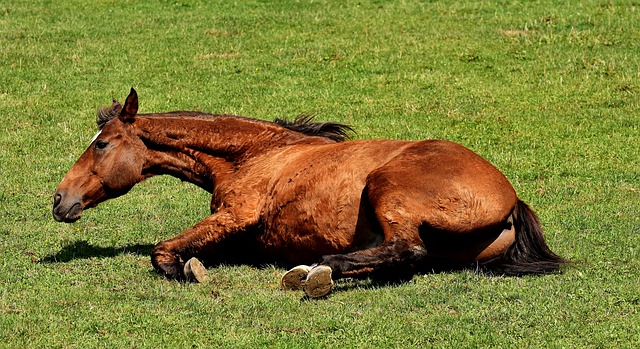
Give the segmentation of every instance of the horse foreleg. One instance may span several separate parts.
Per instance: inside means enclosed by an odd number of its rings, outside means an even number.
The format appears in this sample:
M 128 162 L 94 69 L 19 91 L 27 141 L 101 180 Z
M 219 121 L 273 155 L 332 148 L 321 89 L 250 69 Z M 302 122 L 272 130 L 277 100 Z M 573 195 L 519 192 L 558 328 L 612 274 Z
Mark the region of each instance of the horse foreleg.
M 226 212 L 219 212 L 210 216 L 186 231 L 171 239 L 158 243 L 155 247 L 151 255 L 151 261 L 156 271 L 160 274 L 172 279 L 182 280 L 186 279 L 184 268 L 188 260 L 193 257 L 205 257 L 206 253 L 214 246 L 227 237 L 241 231 L 245 230 L 250 222 L 246 220 L 242 220 L 232 213 Z M 187 269 L 193 267 L 192 262 L 188 264 Z M 195 268 L 200 268 L 197 264 Z

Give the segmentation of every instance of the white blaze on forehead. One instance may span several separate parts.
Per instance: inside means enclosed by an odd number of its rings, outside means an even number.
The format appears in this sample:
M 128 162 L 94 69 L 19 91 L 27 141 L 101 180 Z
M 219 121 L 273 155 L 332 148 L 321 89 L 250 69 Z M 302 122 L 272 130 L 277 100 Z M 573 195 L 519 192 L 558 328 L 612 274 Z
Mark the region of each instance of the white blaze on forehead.
M 92 139 L 90 143 L 91 144 L 98 138 L 102 131 L 102 130 L 98 131 L 97 133 Z

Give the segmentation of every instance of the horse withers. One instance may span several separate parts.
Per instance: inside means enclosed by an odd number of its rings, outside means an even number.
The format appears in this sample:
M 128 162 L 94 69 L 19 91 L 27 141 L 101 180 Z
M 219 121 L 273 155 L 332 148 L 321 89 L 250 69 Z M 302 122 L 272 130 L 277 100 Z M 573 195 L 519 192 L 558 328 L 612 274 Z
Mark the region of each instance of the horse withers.
M 101 109 L 98 114 L 99 133 L 60 183 L 53 200 L 53 216 L 59 222 L 75 222 L 84 210 L 126 193 L 135 185 L 151 176 L 168 174 L 192 183 L 211 193 L 211 215 L 175 237 L 157 244 L 150 259 L 157 272 L 170 278 L 182 280 L 192 276 L 191 269 L 203 271 L 198 262 L 253 262 L 258 258 L 296 267 L 282 277 L 282 286 L 287 289 L 303 289 L 311 297 L 325 296 L 335 280 L 346 277 L 398 277 L 439 268 L 476 267 L 491 273 L 509 275 L 542 274 L 558 270 L 566 261 L 552 252 L 545 242 L 539 221 L 531 209 L 519 199 L 506 177 L 486 160 L 459 144 L 441 140 L 408 141 L 396 140 L 348 140 L 351 128 L 337 123 L 316 123 L 309 117 L 299 117 L 293 122 L 282 120 L 271 122 L 241 117 L 184 111 L 138 115 L 138 94 L 132 89 L 123 106 L 114 100 L 111 107 Z

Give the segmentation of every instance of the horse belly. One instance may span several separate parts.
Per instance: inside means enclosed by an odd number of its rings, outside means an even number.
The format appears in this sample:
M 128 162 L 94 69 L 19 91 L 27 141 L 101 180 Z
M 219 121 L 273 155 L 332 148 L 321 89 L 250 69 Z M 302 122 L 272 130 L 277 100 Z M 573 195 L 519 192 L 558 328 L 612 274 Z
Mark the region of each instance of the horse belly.
M 338 144 L 311 152 L 289 161 L 287 169 L 283 171 L 269 193 L 271 199 L 265 206 L 263 217 L 265 230 L 261 237 L 261 241 L 270 254 L 292 263 L 314 263 L 323 255 L 344 253 L 377 245 L 382 241 L 382 235 L 374 222 L 370 208 L 362 199 L 368 174 L 398 153 L 398 147 L 408 142 L 388 141 L 379 143 L 377 147 L 355 142 Z
M 261 237 L 261 241 L 270 254 L 292 263 L 314 263 L 323 255 L 351 252 L 359 244 L 372 234 L 368 220 L 369 215 L 361 201 L 366 176 L 342 175 L 334 172 L 332 176 L 318 174 L 302 180 L 291 181 L 287 179 L 275 188 L 273 200 L 264 213 L 265 230 Z

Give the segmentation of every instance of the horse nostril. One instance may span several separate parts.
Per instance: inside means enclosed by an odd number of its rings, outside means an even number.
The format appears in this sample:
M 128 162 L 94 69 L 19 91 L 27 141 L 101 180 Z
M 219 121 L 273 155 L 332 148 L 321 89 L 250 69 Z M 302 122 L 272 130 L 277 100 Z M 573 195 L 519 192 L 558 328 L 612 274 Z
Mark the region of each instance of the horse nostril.
M 62 198 L 61 194 L 58 194 L 58 193 L 54 196 L 54 200 L 53 205 L 55 207 L 59 205 L 60 203 Z

